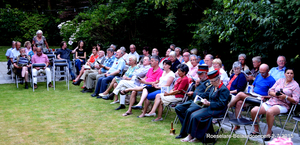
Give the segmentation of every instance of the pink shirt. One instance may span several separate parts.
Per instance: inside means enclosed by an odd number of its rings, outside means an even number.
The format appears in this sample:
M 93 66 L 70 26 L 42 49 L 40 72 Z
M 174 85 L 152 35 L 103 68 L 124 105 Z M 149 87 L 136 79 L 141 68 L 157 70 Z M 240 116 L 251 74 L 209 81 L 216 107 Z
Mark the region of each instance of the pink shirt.
M 296 105 L 299 101 L 300 91 L 299 84 L 294 80 L 288 84 L 284 87 L 285 79 L 286 78 L 282 78 L 278 80 L 277 80 L 275 84 L 269 89 L 269 91 L 273 91 L 275 92 L 280 91 L 281 87 L 282 88 L 284 93 L 288 96 L 293 98 L 296 102 Z M 266 103 L 273 106 L 274 105 L 279 105 L 284 107 L 288 109 L 286 110 L 289 110 L 291 103 L 289 101 L 285 100 L 279 100 L 279 99 L 275 97 L 271 97 Z
M 198 74 L 197 73 L 198 69 L 198 65 L 194 66 L 196 67 L 191 66 L 190 68 L 189 66 L 189 73 L 188 71 L 187 77 L 191 78 L 192 76 L 194 79 L 198 79 Z
M 48 63 L 49 61 L 48 57 L 46 56 L 48 55 L 43 54 L 40 56 L 39 57 L 36 53 L 36 55 L 33 55 L 31 60 L 33 64 L 34 63 Z
M 154 81 L 159 80 L 162 75 L 163 71 L 159 68 L 155 71 L 153 71 L 153 67 L 151 67 L 148 71 L 147 75 L 146 73 L 147 80 L 146 78 L 146 82 L 156 82 Z

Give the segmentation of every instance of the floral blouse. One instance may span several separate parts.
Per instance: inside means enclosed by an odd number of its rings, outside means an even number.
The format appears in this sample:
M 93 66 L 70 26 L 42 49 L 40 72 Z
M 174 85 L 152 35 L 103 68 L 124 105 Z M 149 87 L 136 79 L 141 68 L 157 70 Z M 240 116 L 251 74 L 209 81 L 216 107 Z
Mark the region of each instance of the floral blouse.
M 130 66 L 126 72 L 125 75 L 126 76 L 129 78 L 131 78 L 133 76 L 133 72 L 137 69 L 140 68 L 136 65 L 137 66 L 133 67 Z

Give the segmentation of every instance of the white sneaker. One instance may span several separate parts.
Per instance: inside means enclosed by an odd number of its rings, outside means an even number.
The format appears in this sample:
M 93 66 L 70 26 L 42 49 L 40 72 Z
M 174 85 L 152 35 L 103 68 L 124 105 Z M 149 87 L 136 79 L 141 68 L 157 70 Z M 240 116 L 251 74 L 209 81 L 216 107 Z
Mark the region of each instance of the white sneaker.
M 116 101 L 109 103 L 111 104 L 115 104 L 121 102 L 118 100 Z
M 152 116 L 156 116 L 156 113 L 151 113 L 153 114 L 146 114 L 144 115 L 148 117 Z
M 100 93 L 99 96 L 104 97 L 108 96 L 110 94 L 105 95 L 102 93 Z

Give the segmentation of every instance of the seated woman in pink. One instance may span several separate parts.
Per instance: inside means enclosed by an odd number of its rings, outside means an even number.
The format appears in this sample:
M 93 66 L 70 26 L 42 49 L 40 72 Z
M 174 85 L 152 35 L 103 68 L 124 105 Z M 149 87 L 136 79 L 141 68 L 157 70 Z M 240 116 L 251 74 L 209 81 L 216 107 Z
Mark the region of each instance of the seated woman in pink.
M 268 93 L 270 98 L 267 102 L 263 103 L 261 108 L 259 112 L 259 114 L 266 114 L 266 117 L 268 128 L 266 135 L 267 137 L 264 138 L 265 141 L 269 141 L 271 138 L 273 133 L 271 129 L 273 125 L 274 119 L 275 116 L 281 113 L 287 113 L 290 108 L 291 104 L 296 104 L 299 102 L 300 92 L 299 84 L 293 79 L 294 77 L 294 70 L 288 67 L 285 71 L 285 78 L 282 78 L 276 81 L 276 83 L 269 89 L 269 93 Z M 259 109 L 259 107 L 256 107 L 251 110 L 251 114 L 252 120 L 254 120 L 257 112 Z M 258 135 L 259 129 L 257 125 L 255 125 L 255 129 L 253 130 L 256 131 L 250 134 L 257 135 Z M 259 122 L 259 119 L 257 119 L 257 122 Z
M 168 105 L 173 102 L 177 102 L 182 101 L 183 98 L 186 91 L 187 91 L 189 84 L 189 80 L 187 76 L 186 75 L 189 71 L 189 69 L 187 65 L 183 64 L 180 64 L 176 67 L 178 68 L 178 72 L 177 70 L 179 77 L 177 81 L 176 81 L 173 89 L 169 92 L 161 93 L 156 95 L 154 104 L 152 110 L 147 114 L 144 115 L 147 116 L 156 116 L 156 114 L 155 112 L 158 107 L 158 116 L 157 118 L 152 120 L 154 122 L 163 120 L 162 116 L 163 108 L 163 104 L 166 105 Z

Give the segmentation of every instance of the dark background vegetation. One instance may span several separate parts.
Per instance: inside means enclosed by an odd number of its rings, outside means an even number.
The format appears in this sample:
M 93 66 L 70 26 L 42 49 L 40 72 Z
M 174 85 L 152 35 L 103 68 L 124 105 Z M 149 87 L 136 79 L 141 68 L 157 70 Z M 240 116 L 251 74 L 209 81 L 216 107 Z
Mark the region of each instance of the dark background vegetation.
M 143 46 L 157 47 L 162 57 L 167 49 L 172 42 L 183 49 L 188 48 L 188 49 L 197 48 L 200 54 L 203 58 L 203 50 L 221 58 L 227 70 L 230 70 L 232 64 L 240 53 L 245 53 L 247 56 L 247 66 L 252 67 L 251 57 L 259 55 L 263 57 L 263 62 L 268 64 L 272 67 L 276 66 L 276 59 L 278 55 L 284 55 L 287 59 L 287 65 L 296 68 L 296 80 L 299 70 L 299 56 L 300 2 L 296 0 L 264 0 L 260 1 L 242 0 L 215 0 L 211 1 L 193 0 L 175 0 L 173 1 L 161 0 L 69 0 L 0 0 L 0 26 L 1 38 L 0 45 L 10 45 L 11 41 L 15 40 L 23 42 L 29 40 L 31 41 L 37 30 L 41 29 L 51 46 L 58 46 L 62 40 L 69 41 L 69 38 L 76 32 L 74 43 L 70 48 L 76 48 L 76 41 L 83 40 L 87 43 L 86 49 L 91 50 L 91 46 L 102 43 L 106 49 L 111 43 L 115 44 L 119 47 L 124 46 L 128 49 L 130 44 L 136 44 L 140 54 Z M 57 28 L 59 24 L 69 20 L 71 25 L 64 25 L 61 30 Z M 75 31 L 79 28 L 78 32 Z

